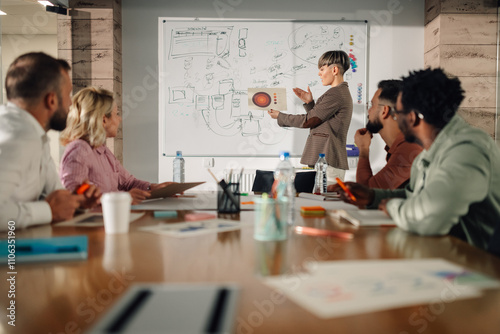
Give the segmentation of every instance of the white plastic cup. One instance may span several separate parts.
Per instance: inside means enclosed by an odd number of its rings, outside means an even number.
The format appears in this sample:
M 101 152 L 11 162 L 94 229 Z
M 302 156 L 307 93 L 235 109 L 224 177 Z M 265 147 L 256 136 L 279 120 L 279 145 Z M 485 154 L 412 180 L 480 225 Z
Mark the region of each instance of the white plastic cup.
M 130 217 L 132 198 L 128 192 L 110 192 L 102 195 L 101 200 L 103 213 L 105 232 L 107 234 L 111 234 L 128 233 L 129 229 Z

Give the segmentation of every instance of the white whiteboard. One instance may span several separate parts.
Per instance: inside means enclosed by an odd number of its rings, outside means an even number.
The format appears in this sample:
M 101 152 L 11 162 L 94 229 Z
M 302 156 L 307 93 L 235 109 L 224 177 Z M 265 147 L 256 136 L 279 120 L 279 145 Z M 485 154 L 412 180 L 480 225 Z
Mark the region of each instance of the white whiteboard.
M 293 93 L 292 88 L 297 87 L 307 90 L 309 85 L 316 101 L 329 87 L 323 87 L 319 79 L 317 61 L 324 52 L 332 50 L 345 50 L 351 59 L 351 68 L 343 76 L 349 85 L 354 105 L 353 115 L 347 141 L 352 145 L 355 131 L 365 125 L 367 74 L 367 25 L 366 21 L 291 21 L 249 20 L 211 20 L 159 18 L 159 68 L 160 74 L 159 109 L 160 152 L 161 156 L 175 156 L 175 151 L 182 150 L 184 156 L 217 157 L 231 156 L 274 157 L 282 150 L 288 150 L 292 156 L 301 156 L 310 129 L 282 128 L 264 110 L 248 110 L 247 88 L 285 87 L 288 110 L 282 112 L 294 114 L 305 113 L 301 100 Z

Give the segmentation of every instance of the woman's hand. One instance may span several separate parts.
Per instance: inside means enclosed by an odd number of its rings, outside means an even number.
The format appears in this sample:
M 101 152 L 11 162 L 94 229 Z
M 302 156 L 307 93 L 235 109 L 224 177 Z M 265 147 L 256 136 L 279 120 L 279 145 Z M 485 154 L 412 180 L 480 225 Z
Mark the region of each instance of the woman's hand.
M 163 188 L 169 185 L 175 183 L 173 182 L 165 182 L 157 184 L 151 183 L 150 188 L 150 190 L 154 190 Z
M 313 101 L 313 97 L 309 87 L 307 87 L 308 91 L 307 92 L 299 88 L 293 88 L 294 93 L 305 103 L 307 104 Z
M 151 195 L 152 194 L 148 191 L 143 190 L 136 188 L 134 188 L 129 191 L 129 192 L 132 198 L 132 205 L 140 204 L 142 201 L 150 197 Z
M 280 113 L 281 112 L 273 109 L 269 109 L 271 110 L 268 110 L 268 114 L 272 117 L 270 118 L 277 119 Z

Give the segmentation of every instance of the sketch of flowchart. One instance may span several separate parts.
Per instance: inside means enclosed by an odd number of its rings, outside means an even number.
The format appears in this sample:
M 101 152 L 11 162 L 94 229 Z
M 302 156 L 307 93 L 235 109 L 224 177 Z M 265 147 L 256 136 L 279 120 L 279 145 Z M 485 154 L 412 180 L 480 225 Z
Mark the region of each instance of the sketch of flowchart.
M 197 135 L 205 132 L 207 141 L 219 146 L 231 136 L 231 143 L 228 154 L 238 155 L 238 148 L 247 138 L 251 138 L 264 147 L 259 149 L 266 154 L 267 146 L 274 155 L 278 146 L 293 146 L 292 152 L 300 154 L 308 131 L 298 132 L 292 129 L 280 128 L 267 114 L 267 110 L 249 110 L 247 88 L 287 87 L 287 113 L 304 113 L 301 101 L 293 95 L 291 88 L 308 86 L 319 91 L 314 98 L 321 96 L 321 84 L 316 75 L 318 57 L 327 50 L 345 49 L 349 33 L 338 23 L 308 24 L 295 25 L 273 22 L 267 23 L 246 21 L 240 22 L 164 22 L 163 29 L 164 42 L 163 66 L 166 76 L 160 87 L 164 105 L 165 143 L 170 142 L 170 136 L 189 133 Z

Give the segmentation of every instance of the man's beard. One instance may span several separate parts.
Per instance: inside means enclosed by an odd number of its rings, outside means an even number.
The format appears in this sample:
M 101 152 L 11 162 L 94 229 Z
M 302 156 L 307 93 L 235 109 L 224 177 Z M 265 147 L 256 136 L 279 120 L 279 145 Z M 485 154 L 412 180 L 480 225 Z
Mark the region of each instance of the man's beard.
M 49 122 L 49 129 L 60 131 L 64 130 L 66 128 L 67 114 L 63 108 L 59 107 L 55 114 L 52 117 Z
M 377 120 L 373 122 L 369 120 L 367 121 L 366 127 L 369 132 L 373 134 L 376 133 L 378 133 L 383 127 L 382 123 L 378 120 Z
M 404 134 L 405 141 L 409 143 L 413 143 L 417 142 L 417 138 L 414 135 L 407 133 Z
M 418 138 L 413 134 L 405 123 L 399 124 L 399 126 L 400 131 L 403 133 L 406 142 L 411 143 L 416 143 L 420 145 L 422 145 L 422 144 Z

